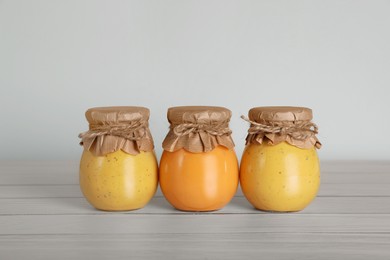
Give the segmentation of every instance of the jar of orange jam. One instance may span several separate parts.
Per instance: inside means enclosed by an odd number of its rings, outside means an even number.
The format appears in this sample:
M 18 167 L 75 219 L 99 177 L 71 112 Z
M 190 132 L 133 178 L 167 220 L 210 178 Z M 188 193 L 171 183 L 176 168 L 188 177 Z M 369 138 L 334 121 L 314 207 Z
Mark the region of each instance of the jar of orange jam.
M 240 180 L 242 191 L 250 203 L 259 210 L 281 212 L 290 212 L 302 210 L 314 199 L 318 191 L 320 183 L 320 167 L 316 149 L 322 146 L 316 137 L 318 128 L 312 121 L 312 110 L 304 107 L 256 107 L 249 110 L 249 119 L 243 118 L 251 123 L 246 140 L 246 147 L 242 157 L 240 171 Z
M 164 150 L 161 158 L 159 174 L 160 184 L 163 194 L 173 207 L 179 210 L 188 211 L 210 211 L 217 210 L 225 206 L 233 197 L 237 189 L 239 176 L 238 161 L 234 149 L 234 145 L 229 127 L 229 123 L 231 116 L 231 111 L 222 107 L 188 106 L 186 107 L 173 107 L 168 109 L 167 117 L 171 125 L 170 130 L 163 143 Z
M 153 140 L 148 127 L 149 109 L 142 107 L 101 107 L 99 108 L 92 108 L 86 111 L 86 117 L 89 123 L 89 131 L 80 134 L 81 142 L 84 148 L 80 163 L 80 173 L 79 178 L 81 190 L 88 202 L 96 208 L 101 210 L 114 211 L 134 210 L 144 207 L 154 195 L 158 184 L 158 166 L 154 150 Z

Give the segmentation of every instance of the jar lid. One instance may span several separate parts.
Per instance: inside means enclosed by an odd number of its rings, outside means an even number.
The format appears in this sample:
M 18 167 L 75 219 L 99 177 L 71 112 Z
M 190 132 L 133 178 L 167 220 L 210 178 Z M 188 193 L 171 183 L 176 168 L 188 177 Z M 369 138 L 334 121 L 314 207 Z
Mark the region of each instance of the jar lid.
M 209 106 L 179 106 L 177 107 L 172 107 L 168 109 L 167 116 L 168 119 L 171 124 L 192 123 L 205 123 L 216 122 L 229 121 L 231 117 L 232 113 L 229 109 L 223 107 Z
M 256 144 L 261 144 L 265 142 L 271 145 L 275 145 L 284 142 L 288 143 L 299 148 L 309 149 L 313 147 L 320 148 L 321 144 L 315 135 L 318 133 L 318 127 L 311 121 L 313 116 L 311 109 L 304 107 L 291 107 L 287 106 L 280 107 L 257 107 L 250 109 L 249 114 L 248 112 L 249 119 L 246 119 L 243 115 L 242 118 L 251 123 L 246 140 L 247 145 L 251 143 Z
M 231 116 L 231 111 L 223 107 L 205 106 L 183 106 L 179 107 L 173 107 L 169 108 L 167 113 L 168 121 L 171 123 L 170 130 L 163 142 L 163 147 L 165 151 L 173 152 L 182 149 L 195 153 L 208 152 L 220 145 L 230 149 L 234 148 L 234 144 L 231 135 L 231 131 L 229 128 L 229 123 Z
M 268 121 L 310 121 L 313 117 L 311 108 L 301 107 L 279 106 L 270 106 L 268 107 L 257 107 L 250 109 L 248 116 L 249 116 L 249 119 L 257 122 Z
M 120 150 L 133 155 L 139 154 L 142 151 L 148 152 L 153 151 L 154 147 L 153 140 L 148 125 L 149 113 L 150 115 L 149 109 L 144 107 L 128 106 L 120 106 L 118 107 L 97 107 L 89 109 L 86 111 L 85 115 L 89 124 L 89 130 L 79 135 L 82 140 L 80 144 L 84 146 L 84 149 L 88 150 L 96 156 L 102 156 Z
M 86 118 L 90 124 L 94 125 L 94 124 L 98 125 L 103 124 L 125 124 L 137 120 L 148 121 L 150 113 L 149 109 L 144 107 L 130 106 L 114 106 L 112 107 L 97 107 L 88 109 L 85 113 Z

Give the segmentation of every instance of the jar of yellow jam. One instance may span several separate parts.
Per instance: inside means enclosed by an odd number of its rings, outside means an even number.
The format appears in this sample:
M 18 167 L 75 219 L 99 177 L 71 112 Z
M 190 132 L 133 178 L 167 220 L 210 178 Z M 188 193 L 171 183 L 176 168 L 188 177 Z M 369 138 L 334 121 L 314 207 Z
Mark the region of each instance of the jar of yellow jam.
M 242 157 L 240 171 L 240 182 L 243 193 L 250 203 L 259 210 L 281 212 L 291 212 L 303 210 L 316 196 L 320 183 L 320 168 L 316 148 L 320 148 L 321 144 L 316 137 L 318 128 L 312 121 L 312 110 L 304 107 L 256 107 L 249 110 L 249 119 L 243 118 L 251 123 L 246 140 L 246 146 Z
M 156 191 L 158 183 L 158 165 L 154 151 L 153 140 L 148 127 L 149 109 L 142 107 L 101 107 L 88 109 L 85 114 L 89 124 L 89 131 L 80 134 L 81 142 L 84 148 L 80 163 L 80 171 L 79 178 L 81 190 L 88 202 L 97 209 L 109 211 L 121 211 L 138 209 L 144 207 L 151 199 Z
M 170 131 L 163 143 L 164 150 L 161 158 L 159 176 L 161 189 L 165 197 L 175 209 L 186 211 L 212 211 L 220 209 L 230 202 L 236 191 L 238 186 L 239 173 L 238 162 L 234 149 L 234 145 L 228 123 L 231 117 L 231 110 L 221 107 L 188 106 L 168 108 L 168 119 L 171 124 Z

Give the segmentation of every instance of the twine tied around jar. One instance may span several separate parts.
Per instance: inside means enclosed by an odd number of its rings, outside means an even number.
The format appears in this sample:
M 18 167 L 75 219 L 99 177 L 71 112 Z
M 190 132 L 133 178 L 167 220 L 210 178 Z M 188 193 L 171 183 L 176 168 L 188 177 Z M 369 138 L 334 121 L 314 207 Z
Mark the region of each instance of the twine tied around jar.
M 220 124 L 210 124 L 188 123 L 184 123 L 176 125 L 171 126 L 171 128 L 176 136 L 180 137 L 194 133 L 204 132 L 208 134 L 216 136 L 229 135 L 233 132 L 228 128 L 228 122 L 224 122 Z
M 90 125 L 90 129 L 87 131 L 79 134 L 79 136 L 82 140 L 94 138 L 101 136 L 108 135 L 120 137 L 133 141 L 137 141 L 142 139 L 145 135 L 147 131 L 145 131 L 148 126 L 147 122 L 142 120 L 133 121 L 128 124 L 116 124 Z
M 251 134 L 267 133 L 272 134 L 288 135 L 292 136 L 295 140 L 305 140 L 309 138 L 318 133 L 318 126 L 315 124 L 309 121 L 283 122 L 277 123 L 272 121 L 272 125 L 262 124 L 251 120 L 242 115 L 241 118 L 245 121 L 249 122 L 251 124 L 249 130 L 248 128 L 248 133 Z
M 148 125 L 149 113 L 150 115 L 149 109 L 142 107 L 126 106 L 116 107 L 97 107 L 88 109 L 85 113 L 86 118 L 89 124 L 89 130 L 85 132 L 80 133 L 79 136 L 81 139 L 80 145 L 84 146 L 84 150 L 90 151 L 95 156 L 103 156 L 120 150 L 128 154 L 136 155 L 142 152 L 150 152 L 154 150 L 154 143 Z
M 185 106 L 181 107 L 172 107 L 168 109 L 167 117 L 170 124 L 170 129 L 162 144 L 164 151 L 173 152 L 183 149 L 193 153 L 199 153 L 208 152 L 219 146 L 222 146 L 228 149 L 234 149 L 234 144 L 229 127 L 229 123 L 231 116 L 231 111 L 223 107 L 201 106 Z
M 243 116 L 240 117 L 251 124 L 248 133 L 246 140 L 246 144 L 255 143 L 260 144 L 266 141 L 271 145 L 275 145 L 281 142 L 285 141 L 294 146 L 299 148 L 308 149 L 314 146 L 318 149 L 322 146 L 316 136 L 318 132 L 318 126 L 312 122 L 307 120 L 297 121 L 270 121 L 264 120 L 264 124 L 253 121 Z

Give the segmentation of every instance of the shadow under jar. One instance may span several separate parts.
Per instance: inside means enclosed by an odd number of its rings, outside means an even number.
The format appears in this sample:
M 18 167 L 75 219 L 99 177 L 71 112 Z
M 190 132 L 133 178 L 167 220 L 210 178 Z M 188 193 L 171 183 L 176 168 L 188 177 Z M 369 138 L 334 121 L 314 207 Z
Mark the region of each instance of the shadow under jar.
M 301 211 L 316 197 L 320 183 L 320 168 L 316 148 L 320 148 L 321 144 L 316 137 L 317 127 L 312 121 L 312 109 L 301 107 L 256 107 L 249 110 L 249 119 L 242 118 L 251 123 L 246 140 L 246 146 L 242 157 L 240 171 L 240 182 L 243 193 L 248 200 L 255 208 L 266 211 L 285 212 Z
M 186 106 L 188 107 L 173 107 L 168 109 L 168 119 L 171 124 L 169 132 L 163 143 L 164 150 L 161 158 L 159 176 L 161 189 L 165 197 L 175 209 L 186 211 L 211 211 L 220 209 L 230 202 L 237 189 L 238 183 L 238 161 L 234 149 L 234 145 L 228 123 L 231 117 L 231 110 L 221 107 Z
M 102 107 L 98 108 L 92 108 L 86 111 L 86 117 L 89 123 L 89 131 L 80 134 L 81 142 L 84 148 L 80 163 L 80 173 L 79 178 L 81 190 L 88 202 L 97 209 L 111 211 L 121 211 L 138 209 L 143 207 L 148 203 L 155 193 L 158 185 L 158 165 L 154 151 L 153 140 L 148 127 L 149 109 L 142 107 Z

